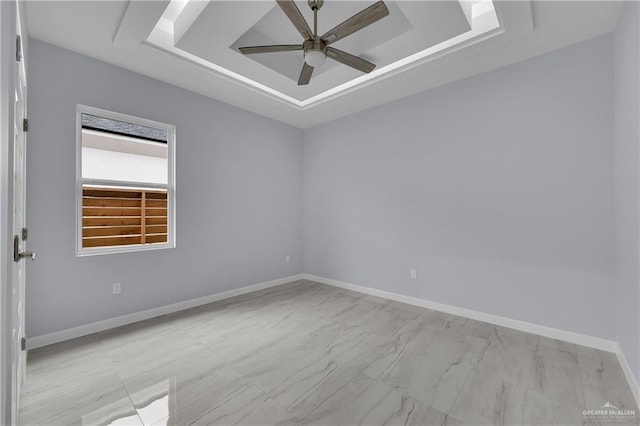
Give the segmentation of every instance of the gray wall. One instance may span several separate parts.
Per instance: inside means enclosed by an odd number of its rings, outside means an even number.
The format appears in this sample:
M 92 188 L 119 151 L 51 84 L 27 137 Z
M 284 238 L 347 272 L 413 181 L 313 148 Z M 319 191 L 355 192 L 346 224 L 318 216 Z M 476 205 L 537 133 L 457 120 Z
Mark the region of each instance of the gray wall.
M 616 256 L 616 297 L 617 339 L 636 378 L 640 382 L 640 292 L 639 261 L 640 213 L 639 209 L 640 175 L 639 171 L 640 147 L 640 4 L 636 2 L 628 2 L 623 9 L 614 36 L 614 66 L 615 80 L 614 100 L 615 123 L 614 127 L 615 161 Z
M 604 338 L 615 339 L 613 312 L 614 297 L 613 274 L 614 260 L 612 39 L 605 36 L 420 94 L 308 130 L 304 135 L 304 269 L 307 273 Z M 418 269 L 418 280 L 409 280 L 410 268 Z
M 27 335 L 32 337 L 92 322 L 296 274 L 302 272 L 301 245 L 302 134 L 299 130 L 128 71 L 32 39 L 30 46 L 29 89 L 28 200 L 29 247 L 39 252 L 37 260 L 29 264 L 27 272 Z M 76 258 L 74 254 L 75 228 L 75 109 L 79 103 L 173 124 L 177 127 L 177 249 Z M 122 295 L 111 296 L 112 282 L 122 282 Z M 291 264 L 284 264 L 284 255 L 291 255 Z
M 292 128 L 130 72 L 34 40 L 30 45 L 30 130 L 28 160 L 30 246 L 40 253 L 37 261 L 29 265 L 27 288 L 27 332 L 30 337 L 234 288 L 304 272 L 604 338 L 618 339 L 636 369 L 638 337 L 637 239 L 626 239 L 627 234 L 638 235 L 638 145 L 629 142 L 634 99 L 616 96 L 615 111 L 624 111 L 616 120 L 616 206 L 620 225 L 614 233 L 614 151 L 611 141 L 614 130 L 614 40 L 616 53 L 616 93 L 627 93 L 633 70 L 626 66 L 629 32 L 637 31 L 637 22 L 627 16 L 614 36 L 602 37 L 423 93 L 302 132 Z M 178 248 L 170 250 L 76 258 L 74 254 L 74 116 L 77 102 L 177 125 Z M 614 283 L 615 248 L 629 257 L 619 255 L 617 299 Z M 122 296 L 111 296 L 112 282 L 123 282 Z M 418 280 L 409 280 L 410 268 L 418 269 Z M 293 256 L 291 265 L 282 261 L 286 254 Z

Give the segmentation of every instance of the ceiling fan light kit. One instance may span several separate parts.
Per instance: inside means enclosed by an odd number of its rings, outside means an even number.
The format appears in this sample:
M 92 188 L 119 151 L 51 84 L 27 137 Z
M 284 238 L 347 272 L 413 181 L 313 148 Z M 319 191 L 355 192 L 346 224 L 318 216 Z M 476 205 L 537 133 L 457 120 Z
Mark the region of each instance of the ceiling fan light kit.
M 367 73 L 371 72 L 376 65 L 359 57 L 329 46 L 331 44 L 370 25 L 388 15 L 389 11 L 383 1 L 378 2 L 351 17 L 319 37 L 317 33 L 317 14 L 323 4 L 323 0 L 308 0 L 309 6 L 314 13 L 314 27 L 313 32 L 299 10 L 293 0 L 275 0 L 304 39 L 303 44 L 299 45 L 275 45 L 239 47 L 240 52 L 246 54 L 269 53 L 302 50 L 304 55 L 304 64 L 298 80 L 298 85 L 307 85 L 313 73 L 313 69 L 322 65 L 328 57 L 360 71 Z
M 310 66 L 315 68 L 323 65 L 326 59 L 326 53 L 321 50 L 307 50 L 304 55 L 305 62 Z
M 323 42 L 319 39 L 312 40 L 314 41 L 306 40 L 304 43 L 304 59 L 307 64 L 312 67 L 317 67 L 321 66 L 325 62 L 327 55 L 327 51 L 326 47 Z

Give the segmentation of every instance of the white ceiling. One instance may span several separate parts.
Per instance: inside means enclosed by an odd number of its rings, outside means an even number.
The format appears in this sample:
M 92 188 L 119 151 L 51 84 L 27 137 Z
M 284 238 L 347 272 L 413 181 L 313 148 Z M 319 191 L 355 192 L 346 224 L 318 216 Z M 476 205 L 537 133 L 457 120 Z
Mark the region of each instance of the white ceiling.
M 244 56 L 235 49 L 241 45 L 281 43 L 298 44 L 300 36 L 273 1 L 164 1 L 31 1 L 27 2 L 28 31 L 30 36 L 302 128 L 306 128 L 421 91 L 609 32 L 614 28 L 620 9 L 620 2 L 562 1 L 385 1 L 391 15 L 343 40 L 337 47 L 376 63 L 378 67 L 370 74 L 364 75 L 341 64 L 327 62 L 313 77 L 309 86 L 298 87 L 295 81 L 302 65 L 301 52 Z M 319 33 L 331 27 L 374 2 L 327 0 L 319 13 Z M 303 0 L 297 5 L 310 23 L 312 14 Z

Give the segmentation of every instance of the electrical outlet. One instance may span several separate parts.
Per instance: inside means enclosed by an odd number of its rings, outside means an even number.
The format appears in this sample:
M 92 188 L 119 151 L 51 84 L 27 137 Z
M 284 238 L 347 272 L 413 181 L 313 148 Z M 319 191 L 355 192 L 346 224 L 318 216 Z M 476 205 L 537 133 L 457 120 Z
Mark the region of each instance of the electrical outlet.
M 286 256 L 285 257 L 285 263 L 290 263 L 291 261 L 290 256 L 288 255 Z
M 415 280 L 417 279 L 417 270 L 415 269 L 411 269 L 410 272 L 410 279 Z
M 121 283 L 113 283 L 112 285 L 112 289 L 113 295 L 116 295 L 121 293 Z

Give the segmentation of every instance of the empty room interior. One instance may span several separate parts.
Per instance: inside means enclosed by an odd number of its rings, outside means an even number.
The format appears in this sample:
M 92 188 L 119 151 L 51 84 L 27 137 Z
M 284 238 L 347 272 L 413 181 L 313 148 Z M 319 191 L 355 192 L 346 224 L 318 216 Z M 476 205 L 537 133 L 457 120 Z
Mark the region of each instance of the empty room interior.
M 48 1 L 0 0 L 0 424 L 9 425 L 636 425 L 640 421 L 640 1 L 461 0 L 262 0 Z

